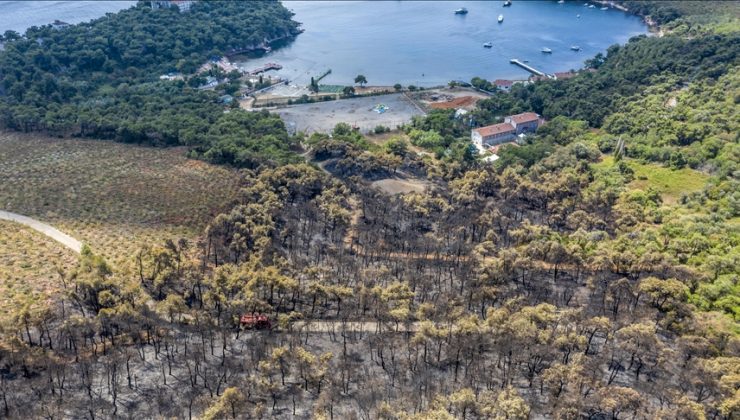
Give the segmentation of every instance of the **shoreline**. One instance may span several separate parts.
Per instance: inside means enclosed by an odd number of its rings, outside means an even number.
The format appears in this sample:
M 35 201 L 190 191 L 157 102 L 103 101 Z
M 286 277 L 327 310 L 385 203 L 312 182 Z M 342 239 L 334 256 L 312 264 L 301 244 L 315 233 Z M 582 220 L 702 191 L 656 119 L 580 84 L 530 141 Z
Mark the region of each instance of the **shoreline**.
M 644 16 L 636 13 L 631 12 L 627 7 L 617 2 L 608 0 L 591 0 L 591 2 L 616 9 L 621 11 L 641 18 L 648 28 L 648 31 L 655 34 L 659 36 L 663 36 L 663 32 L 659 25 L 648 15 Z
M 650 16 L 644 16 L 633 12 L 626 6 L 619 1 L 605 0 L 586 0 L 593 4 L 608 7 L 638 18 L 643 25 L 640 35 L 655 35 L 659 37 L 663 36 L 662 30 Z M 440 80 L 428 84 L 418 79 L 408 80 L 395 80 L 395 82 L 404 85 L 415 85 L 420 88 L 431 88 L 438 85 L 456 81 L 461 81 L 467 83 L 471 80 L 453 79 L 444 81 Z M 490 81 L 497 79 L 513 80 L 523 78 L 518 74 L 491 74 L 485 71 L 485 74 L 475 74 L 474 77 L 482 77 Z M 579 63 L 571 63 L 574 67 L 565 66 L 555 72 L 568 72 L 572 70 L 577 73 L 586 70 L 582 61 Z M 383 80 L 380 85 L 386 85 L 394 82 L 387 82 Z M 593 59 L 595 53 L 587 57 Z M 627 40 L 625 42 L 619 45 L 627 45 Z M 244 61 L 251 61 L 250 57 Z M 292 82 L 293 77 L 288 77 Z

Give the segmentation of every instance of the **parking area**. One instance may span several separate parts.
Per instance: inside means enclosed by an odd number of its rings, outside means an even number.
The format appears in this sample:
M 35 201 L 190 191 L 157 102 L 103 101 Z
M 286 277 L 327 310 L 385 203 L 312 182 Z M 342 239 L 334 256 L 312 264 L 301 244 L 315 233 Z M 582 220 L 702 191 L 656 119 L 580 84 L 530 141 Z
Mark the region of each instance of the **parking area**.
M 415 105 L 402 94 L 391 94 L 379 96 L 345 99 L 333 101 L 289 106 L 275 110 L 282 118 L 290 130 L 301 131 L 308 133 L 320 132 L 327 133 L 331 131 L 337 123 L 343 122 L 359 128 L 361 132 L 366 133 L 372 131 L 376 126 L 380 125 L 394 129 L 398 126 L 410 122 L 413 116 L 423 114 L 422 110 Z

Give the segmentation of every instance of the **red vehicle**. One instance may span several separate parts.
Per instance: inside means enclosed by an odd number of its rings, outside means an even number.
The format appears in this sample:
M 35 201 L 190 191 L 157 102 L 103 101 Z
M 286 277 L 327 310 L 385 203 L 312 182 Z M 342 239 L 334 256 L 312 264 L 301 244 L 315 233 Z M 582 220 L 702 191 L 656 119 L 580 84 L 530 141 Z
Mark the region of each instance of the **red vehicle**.
M 271 329 L 271 321 L 266 315 L 262 314 L 253 314 L 249 315 L 245 314 L 241 316 L 240 321 L 241 326 L 246 329 L 256 329 L 258 330 Z

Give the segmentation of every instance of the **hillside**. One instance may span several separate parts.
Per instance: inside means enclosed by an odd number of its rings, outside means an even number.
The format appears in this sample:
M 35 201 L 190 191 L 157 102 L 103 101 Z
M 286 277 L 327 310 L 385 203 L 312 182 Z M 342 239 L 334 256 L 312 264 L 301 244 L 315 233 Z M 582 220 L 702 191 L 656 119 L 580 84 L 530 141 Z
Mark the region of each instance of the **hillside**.
M 455 119 L 454 110 L 435 110 L 395 132 L 368 139 L 347 124 L 338 124 L 332 133 L 288 138 L 279 120 L 269 114 L 225 113 L 203 127 L 207 139 L 192 155 L 243 167 L 237 173 L 182 158 L 176 149 L 163 150 L 87 141 L 17 138 L 2 155 L 21 156 L 7 173 L 14 186 L 1 192 L 0 201 L 65 224 L 57 215 L 85 214 L 85 220 L 166 222 L 200 230 L 191 242 L 153 236 L 142 241 L 115 234 L 113 246 L 126 252 L 112 260 L 105 241 L 85 250 L 76 264 L 60 264 L 54 297 L 40 310 L 13 309 L 0 329 L 0 413 L 7 417 L 171 418 L 554 419 L 736 419 L 740 417 L 740 152 L 738 129 L 740 28 L 733 26 L 739 5 L 710 3 L 706 10 L 693 4 L 623 2 L 662 25 L 663 36 L 638 37 L 588 61 L 589 69 L 564 81 L 541 81 L 494 94 L 466 116 Z M 470 128 L 522 111 L 540 112 L 549 121 L 521 144 L 500 146 L 495 163 L 484 162 L 470 142 Z M 64 161 L 57 173 L 68 179 L 69 154 L 89 154 L 80 165 L 90 177 L 72 178 L 88 195 L 53 204 L 34 197 L 55 190 L 52 161 Z M 28 274 L 12 265 L 18 288 L 27 287 L 19 275 L 47 285 L 50 269 L 34 265 Z M 25 252 L 30 240 L 21 229 L 7 238 Z M 286 139 L 309 150 L 301 158 L 279 142 Z M 393 183 L 414 185 L 408 189 L 375 188 Z M 33 255 L 62 257 L 42 246 Z M 205 210 L 219 203 L 219 214 L 207 218 Z
M 280 119 L 257 113 L 247 115 L 236 108 L 227 115 L 216 91 L 196 89 L 184 80 L 162 81 L 158 76 L 179 71 L 188 79 L 198 80 L 193 73 L 211 57 L 260 45 L 269 40 L 292 37 L 298 33 L 298 24 L 291 20 L 292 14 L 277 1 L 261 1 L 207 2 L 197 2 L 187 13 L 171 8 L 152 10 L 147 1 L 116 14 L 59 30 L 50 25 L 30 28 L 23 36 L 10 32 L 3 35 L 4 47 L 0 54 L 0 127 L 24 132 L 41 131 L 56 135 L 108 139 L 130 143 L 145 143 L 163 146 L 188 145 L 194 155 L 216 162 L 248 167 L 271 162 L 285 163 L 297 160 L 291 150 L 293 146 Z M 238 126 L 225 132 L 220 126 Z

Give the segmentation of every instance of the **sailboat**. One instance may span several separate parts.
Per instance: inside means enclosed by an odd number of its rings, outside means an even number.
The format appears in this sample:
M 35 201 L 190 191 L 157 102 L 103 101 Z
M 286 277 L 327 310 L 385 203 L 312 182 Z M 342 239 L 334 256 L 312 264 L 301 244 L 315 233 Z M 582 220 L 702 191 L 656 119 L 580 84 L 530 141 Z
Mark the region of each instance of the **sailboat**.
M 498 17 L 498 23 L 502 23 L 504 19 L 504 17 L 501 13 Z

